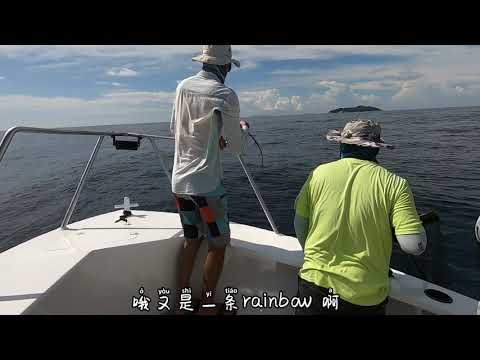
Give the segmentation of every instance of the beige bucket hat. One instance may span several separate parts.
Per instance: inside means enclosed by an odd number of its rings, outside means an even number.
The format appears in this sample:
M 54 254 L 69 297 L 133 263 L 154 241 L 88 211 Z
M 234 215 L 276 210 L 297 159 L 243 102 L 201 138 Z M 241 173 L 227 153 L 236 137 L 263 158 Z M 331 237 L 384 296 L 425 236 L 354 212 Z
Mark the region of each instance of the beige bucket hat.
M 381 134 L 381 128 L 379 124 L 369 120 L 361 120 L 359 119 L 348 122 L 342 130 L 330 130 L 326 136 L 327 140 L 342 143 L 377 148 L 383 148 L 394 149 L 393 145 L 386 144 L 380 136 Z
M 192 60 L 204 63 L 218 65 L 223 65 L 227 64 L 232 63 L 238 67 L 240 67 L 240 62 L 237 60 L 232 58 L 232 52 L 231 45 L 203 45 L 202 54 L 198 56 L 192 58 Z

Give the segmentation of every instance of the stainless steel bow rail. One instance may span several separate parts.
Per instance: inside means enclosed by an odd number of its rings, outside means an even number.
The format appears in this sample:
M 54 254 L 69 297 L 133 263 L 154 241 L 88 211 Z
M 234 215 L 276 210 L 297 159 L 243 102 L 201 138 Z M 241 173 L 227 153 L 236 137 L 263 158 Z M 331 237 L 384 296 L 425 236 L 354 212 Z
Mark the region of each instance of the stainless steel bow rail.
M 163 154 L 158 147 L 154 140 L 174 140 L 173 137 L 145 134 L 123 132 L 91 131 L 39 128 L 31 127 L 13 127 L 6 131 L 0 144 L 0 164 L 3 158 L 14 137 L 18 133 L 33 133 L 63 135 L 75 135 L 98 136 L 97 141 L 82 174 L 73 197 L 62 221 L 61 226 L 62 229 L 68 229 L 68 225 L 87 177 L 88 177 L 101 145 L 105 137 L 112 137 L 113 141 L 113 145 L 118 150 L 136 150 L 139 148 L 141 139 L 145 138 L 149 140 L 159 160 L 164 172 L 171 183 L 171 175 L 166 166 Z M 237 157 L 268 220 L 274 232 L 279 235 L 278 230 L 270 213 L 254 181 L 245 164 L 241 155 Z M 131 141 L 117 140 L 116 137 L 124 137 L 137 138 L 136 142 Z

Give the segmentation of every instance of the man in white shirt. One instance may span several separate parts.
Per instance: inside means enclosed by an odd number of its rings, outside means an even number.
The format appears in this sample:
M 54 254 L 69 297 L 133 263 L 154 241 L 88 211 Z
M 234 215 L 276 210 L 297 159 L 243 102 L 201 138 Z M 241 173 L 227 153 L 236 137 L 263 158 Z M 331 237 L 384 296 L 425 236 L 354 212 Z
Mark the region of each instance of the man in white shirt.
M 213 309 L 216 287 L 222 271 L 226 246 L 230 243 L 230 234 L 226 193 L 222 182 L 223 174 L 220 151 L 227 147 L 235 154 L 241 154 L 244 140 L 241 127 L 249 124 L 239 121 L 240 110 L 238 98 L 235 92 L 224 84 L 232 63 L 239 67 L 240 63 L 231 57 L 231 45 L 203 45 L 203 54 L 192 59 L 203 63 L 203 69 L 197 74 L 182 81 L 177 88 L 170 129 L 175 136 L 175 154 L 172 178 L 172 191 L 175 196 L 184 232 L 185 240 L 180 259 L 180 290 L 190 287 L 190 279 L 198 249 L 204 236 L 208 239 L 209 249 L 204 265 L 204 270 L 201 309 Z

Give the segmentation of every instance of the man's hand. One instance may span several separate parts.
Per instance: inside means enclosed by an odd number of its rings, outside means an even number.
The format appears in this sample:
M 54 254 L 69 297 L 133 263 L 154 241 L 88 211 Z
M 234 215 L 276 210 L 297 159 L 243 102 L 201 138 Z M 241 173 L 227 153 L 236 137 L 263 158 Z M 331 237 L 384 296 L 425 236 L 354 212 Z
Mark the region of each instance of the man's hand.
M 219 146 L 222 151 L 226 146 L 226 142 L 224 138 L 223 137 L 222 135 L 219 140 Z
M 240 120 L 240 126 L 242 130 L 248 130 L 250 127 L 249 123 L 245 120 Z
M 249 123 L 245 120 L 240 120 L 240 128 L 244 131 L 248 131 L 250 127 Z M 222 135 L 219 140 L 219 148 L 222 150 L 226 148 L 227 144 L 225 139 L 224 139 Z

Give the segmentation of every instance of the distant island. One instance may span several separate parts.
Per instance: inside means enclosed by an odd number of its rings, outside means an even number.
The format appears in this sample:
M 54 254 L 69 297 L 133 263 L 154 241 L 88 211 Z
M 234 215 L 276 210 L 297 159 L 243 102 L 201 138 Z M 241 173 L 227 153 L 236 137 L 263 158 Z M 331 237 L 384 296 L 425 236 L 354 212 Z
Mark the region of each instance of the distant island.
M 364 106 L 360 105 L 360 106 L 345 108 L 339 108 L 329 111 L 329 113 L 333 113 L 350 112 L 357 112 L 376 111 L 382 111 L 381 109 L 371 106 Z

